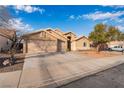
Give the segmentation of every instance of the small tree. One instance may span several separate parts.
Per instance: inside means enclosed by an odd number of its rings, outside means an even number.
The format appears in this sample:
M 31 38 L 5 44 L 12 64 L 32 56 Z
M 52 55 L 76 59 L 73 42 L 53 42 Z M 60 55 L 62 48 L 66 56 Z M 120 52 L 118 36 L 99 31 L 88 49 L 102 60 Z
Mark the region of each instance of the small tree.
M 119 40 L 124 41 L 124 33 L 121 32 L 119 38 Z
M 89 34 L 89 38 L 93 41 L 94 45 L 97 49 L 97 51 L 101 51 L 100 50 L 101 45 L 106 43 L 107 41 L 108 43 L 108 39 L 106 37 L 107 33 L 106 28 L 107 30 L 107 26 L 103 24 L 99 23 L 101 24 L 97 24 L 94 28 L 94 31 Z
M 108 27 L 107 36 L 108 40 L 111 41 L 119 40 L 121 35 L 121 33 L 118 28 L 114 27 L 115 26 L 110 26 Z
M 124 40 L 124 33 L 120 31 L 117 27 L 104 25 L 105 24 L 98 24 L 94 27 L 94 31 L 93 31 L 89 34 L 89 38 L 93 41 L 94 45 L 97 49 L 98 52 L 100 50 L 100 46 L 107 43 L 108 42 L 118 40 Z

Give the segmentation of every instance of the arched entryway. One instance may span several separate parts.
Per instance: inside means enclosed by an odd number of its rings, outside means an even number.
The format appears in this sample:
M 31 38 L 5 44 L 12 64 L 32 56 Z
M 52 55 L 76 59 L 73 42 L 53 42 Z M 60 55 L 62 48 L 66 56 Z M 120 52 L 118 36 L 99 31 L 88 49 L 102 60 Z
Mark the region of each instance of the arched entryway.
M 66 37 L 68 38 L 67 43 L 67 47 L 68 51 L 71 51 L 71 37 L 70 36 Z

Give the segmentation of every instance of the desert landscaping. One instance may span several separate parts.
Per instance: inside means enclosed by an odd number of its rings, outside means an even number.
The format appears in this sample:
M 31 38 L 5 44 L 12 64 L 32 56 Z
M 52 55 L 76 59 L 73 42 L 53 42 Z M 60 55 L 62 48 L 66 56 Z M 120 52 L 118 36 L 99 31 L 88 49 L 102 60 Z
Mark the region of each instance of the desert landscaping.
M 5 66 L 3 66 L 3 64 L 0 65 L 0 73 L 10 72 L 14 71 L 21 70 L 23 69 L 24 59 L 25 55 L 24 57 L 24 54 L 17 54 L 15 55 L 16 61 L 16 63 L 15 64 L 10 66 L 9 64 Z M 10 58 L 10 55 L 4 54 L 0 54 L 0 62 L 2 63 L 4 59 L 5 60 L 7 61 L 8 58 Z
M 97 58 L 111 57 L 123 55 L 122 52 L 108 51 L 104 51 L 98 52 L 95 50 L 88 50 L 84 51 L 77 51 L 78 54 L 79 52 L 79 54 L 92 57 Z
M 98 52 L 95 50 L 85 50 L 83 51 L 75 51 L 74 53 L 84 56 L 87 56 L 93 58 L 98 58 L 111 57 L 123 55 L 121 52 L 117 52 L 113 51 L 109 52 L 111 51 L 104 51 Z M 20 70 L 24 69 L 23 68 L 25 56 L 25 54 L 21 53 L 15 55 L 16 61 L 16 63 L 15 64 L 10 66 L 9 64 L 5 66 L 2 66 L 2 63 L 0 68 L 0 73 L 10 72 Z M 3 58 L 4 60 L 9 58 L 11 56 L 6 54 L 1 54 L 1 60 L 0 58 L 1 62 L 2 62 Z

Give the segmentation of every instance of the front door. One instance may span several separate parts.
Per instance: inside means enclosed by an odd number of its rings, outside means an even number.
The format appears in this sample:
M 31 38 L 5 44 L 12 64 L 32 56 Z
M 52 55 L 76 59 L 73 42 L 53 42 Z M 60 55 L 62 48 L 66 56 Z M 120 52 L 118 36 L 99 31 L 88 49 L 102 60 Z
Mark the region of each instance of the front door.
M 66 37 L 68 38 L 67 43 L 67 47 L 68 51 L 71 51 L 71 37 L 70 36 Z

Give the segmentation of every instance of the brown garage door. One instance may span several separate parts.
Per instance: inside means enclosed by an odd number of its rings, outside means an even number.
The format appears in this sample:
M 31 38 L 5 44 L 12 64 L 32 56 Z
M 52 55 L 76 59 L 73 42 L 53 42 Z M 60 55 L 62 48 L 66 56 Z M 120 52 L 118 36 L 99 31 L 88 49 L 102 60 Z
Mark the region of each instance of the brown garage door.
M 27 51 L 28 53 L 37 52 L 56 52 L 57 50 L 57 41 L 53 40 L 29 40 L 27 43 Z

